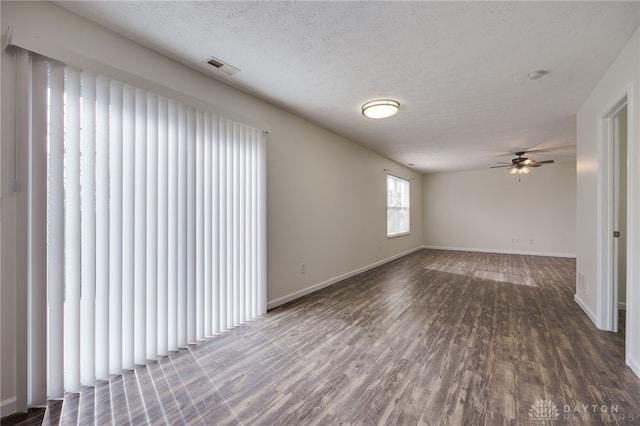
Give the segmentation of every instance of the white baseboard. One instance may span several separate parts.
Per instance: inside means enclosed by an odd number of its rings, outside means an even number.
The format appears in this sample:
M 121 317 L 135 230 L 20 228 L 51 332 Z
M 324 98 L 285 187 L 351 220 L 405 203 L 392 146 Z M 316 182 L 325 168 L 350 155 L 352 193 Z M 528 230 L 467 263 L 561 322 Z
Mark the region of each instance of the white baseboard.
M 0 417 L 5 417 L 16 413 L 17 411 L 16 397 L 13 397 L 0 401 Z
M 485 253 L 508 254 L 551 257 L 576 258 L 576 254 L 560 253 L 534 252 L 523 251 L 507 250 L 492 249 L 470 248 L 437 246 L 426 245 L 422 247 L 427 249 L 442 250 L 459 251 L 480 252 Z
M 577 294 L 574 294 L 574 300 L 586 314 L 589 318 L 596 326 L 597 327 L 598 322 L 597 324 L 596 316 L 588 307 Z
M 638 378 L 640 378 L 640 363 L 639 363 L 633 359 L 630 355 L 627 355 L 626 359 L 626 363 L 631 369 Z
M 371 264 L 347 273 L 338 276 L 295 292 L 271 301 L 267 301 L 267 310 L 271 309 L 322 289 L 338 282 L 379 266 L 397 259 L 424 248 L 420 246 L 415 248 L 387 258 L 381 260 Z

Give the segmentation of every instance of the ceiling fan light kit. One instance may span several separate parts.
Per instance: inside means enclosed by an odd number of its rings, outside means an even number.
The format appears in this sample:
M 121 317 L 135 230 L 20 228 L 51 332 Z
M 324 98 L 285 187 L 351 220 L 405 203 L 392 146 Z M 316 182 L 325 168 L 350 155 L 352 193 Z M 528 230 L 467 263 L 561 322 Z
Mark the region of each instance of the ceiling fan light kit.
M 382 100 L 376 100 L 365 103 L 362 107 L 362 114 L 368 118 L 379 119 L 391 117 L 397 113 L 400 107 L 400 103 L 394 100 L 386 99 Z
M 530 172 L 530 168 L 535 167 L 539 167 L 544 164 L 549 164 L 554 163 L 554 160 L 548 160 L 538 161 L 530 159 L 524 156 L 526 153 L 526 151 L 519 151 L 514 154 L 518 156 L 512 159 L 510 163 L 504 163 L 504 165 L 494 166 L 490 168 L 507 168 L 511 174 L 518 175 L 518 179 L 520 182 L 520 176 L 523 174 L 527 174 Z
M 527 167 L 514 167 L 516 168 L 511 168 L 510 171 L 511 174 L 528 174 L 530 171 L 531 170 Z

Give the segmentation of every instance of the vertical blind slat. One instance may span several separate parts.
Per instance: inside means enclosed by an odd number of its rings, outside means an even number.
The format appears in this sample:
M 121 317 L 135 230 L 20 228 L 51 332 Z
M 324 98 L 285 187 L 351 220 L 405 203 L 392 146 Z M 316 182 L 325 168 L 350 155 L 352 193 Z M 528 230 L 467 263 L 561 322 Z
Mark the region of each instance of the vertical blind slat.
M 233 186 L 234 178 L 233 149 L 234 145 L 233 138 L 233 124 L 225 119 L 226 127 L 226 139 L 225 137 L 227 171 L 225 192 L 226 196 L 226 221 L 223 225 L 227 228 L 225 241 L 226 243 L 226 274 L 225 278 L 227 315 L 225 329 L 233 327 L 233 317 L 235 309 L 233 295 L 234 281 L 234 248 L 233 241 L 234 231 L 233 226 L 234 222 L 233 209 Z
M 28 353 L 28 373 L 31 378 L 28 388 L 28 404 L 33 405 L 47 404 L 47 379 L 46 340 L 47 302 L 46 290 L 47 282 L 47 251 L 46 247 L 47 235 L 47 107 L 48 62 L 39 56 L 33 59 L 32 80 L 32 112 L 33 116 L 29 154 L 30 181 L 29 190 L 29 249 L 28 269 L 29 283 L 28 299 L 29 307 L 29 322 L 34 325 L 28 334 L 28 345 L 32 348 Z
M 186 220 L 187 224 L 187 279 L 186 283 L 187 287 L 187 343 L 192 343 L 196 341 L 196 271 L 197 264 L 196 243 L 196 164 L 196 111 L 189 107 L 187 117 L 187 216 Z
M 81 145 L 80 149 L 81 165 L 81 288 L 80 308 L 81 312 L 80 328 L 81 332 L 80 338 L 81 352 L 80 367 L 81 385 L 92 385 L 95 381 L 95 322 L 96 258 L 96 240 L 95 227 L 96 223 L 95 196 L 95 127 L 96 77 L 93 73 L 82 72 L 81 79 Z
M 212 118 L 211 163 L 211 233 L 211 256 L 208 258 L 211 263 L 211 270 L 212 288 L 211 292 L 212 302 L 212 334 L 220 333 L 220 266 L 221 258 L 218 241 L 220 240 L 220 225 L 219 221 L 220 207 L 219 192 L 220 194 L 219 184 L 220 180 L 218 171 L 219 167 L 219 152 L 220 148 L 219 129 L 219 120 L 216 116 Z
M 98 77 L 96 92 L 96 186 L 95 190 L 96 198 L 96 301 L 95 307 L 96 319 L 96 343 L 95 348 L 96 362 L 96 369 L 95 373 L 96 379 L 106 380 L 109 376 L 109 311 L 110 307 L 109 292 L 110 281 L 109 270 L 109 261 L 110 257 L 109 246 L 109 114 L 109 81 L 103 77 Z
M 250 173 L 251 177 L 251 206 L 250 210 L 251 216 L 251 235 L 255 237 L 257 229 L 257 202 L 256 198 L 257 194 L 256 150 L 257 146 L 257 132 L 254 131 L 252 135 L 251 144 L 251 149 L 250 153 L 251 161 Z M 257 265 L 256 261 L 257 257 L 257 244 L 254 237 L 251 246 L 251 261 L 248 266 L 249 266 L 251 273 L 250 286 L 251 284 L 251 317 L 254 318 L 257 316 Z
M 174 101 L 169 101 L 168 106 L 168 171 L 167 175 L 168 183 L 168 208 L 167 217 L 168 225 L 167 242 L 168 268 L 167 272 L 168 276 L 168 316 L 167 320 L 168 334 L 168 340 L 167 351 L 175 351 L 178 347 L 178 281 L 179 277 L 178 272 L 179 247 L 178 228 L 178 151 L 178 106 Z
M 123 257 L 124 253 L 123 238 L 123 135 L 123 84 L 111 81 L 110 89 L 109 142 L 109 162 L 110 166 L 109 175 L 109 374 L 119 374 L 123 368 L 123 276 Z
M 204 221 L 203 227 L 204 237 L 204 248 L 203 252 L 204 272 L 204 311 L 203 315 L 204 323 L 204 336 L 210 336 L 213 334 L 212 329 L 212 263 L 213 259 L 211 254 L 212 250 L 212 182 L 211 178 L 212 174 L 211 147 L 212 143 L 212 118 L 210 114 L 205 114 L 204 118 L 203 171 L 203 177 L 204 205 L 203 209 Z
M 258 229 L 255 238 L 259 248 L 258 271 L 259 276 L 258 281 L 258 311 L 257 315 L 262 315 L 266 313 L 267 293 L 266 295 L 267 275 L 266 255 L 267 245 L 267 233 L 266 212 L 267 206 L 266 191 L 267 171 L 265 137 L 265 133 L 260 133 L 257 151 L 257 164 L 259 189 L 257 193 L 259 217 Z
M 29 219 L 28 215 L 29 205 L 29 147 L 31 104 L 31 66 L 29 53 L 19 49 L 15 56 L 16 65 L 15 70 L 15 127 L 14 153 L 15 167 L 12 185 L 16 191 L 16 203 L 19 214 L 16 219 L 16 242 L 15 246 L 16 280 L 17 284 L 15 298 L 17 308 L 24 311 L 21 321 L 16 324 L 16 333 L 15 342 L 18 349 L 26 351 L 29 345 L 28 336 L 29 332 L 27 315 L 29 302 L 28 298 L 29 286 Z M 30 378 L 28 360 L 24 357 L 17 357 L 16 362 L 16 369 L 15 373 L 16 383 L 15 391 L 16 401 L 16 410 L 21 411 L 26 411 L 28 404 L 28 398 Z
M 219 230 L 219 283 L 220 291 L 219 295 L 220 301 L 220 330 L 227 330 L 229 303 L 227 292 L 228 286 L 228 278 L 227 274 L 229 261 L 228 257 L 227 236 L 228 232 L 227 219 L 228 213 L 227 209 L 229 193 L 227 179 L 228 165 L 227 161 L 228 157 L 227 152 L 227 148 L 228 142 L 226 138 L 227 134 L 227 129 L 226 120 L 220 118 L 219 132 L 220 130 L 219 149 Z
M 239 153 L 238 154 L 239 172 L 238 193 L 239 202 L 238 213 L 239 228 L 238 249 L 238 265 L 239 269 L 238 282 L 238 323 L 246 321 L 245 310 L 246 306 L 245 299 L 246 291 L 245 280 L 246 276 L 244 267 L 246 259 L 245 253 L 246 245 L 245 241 L 246 235 L 246 219 L 245 208 L 246 184 L 245 175 L 246 171 L 245 156 L 245 130 L 244 126 L 240 126 L 240 139 L 238 142 Z
M 135 98 L 135 169 L 133 182 L 125 182 L 125 185 L 133 183 L 135 193 L 134 206 L 134 295 L 134 364 L 142 365 L 146 363 L 146 292 L 147 276 L 146 272 L 147 250 L 146 214 L 147 208 L 147 169 L 146 165 L 147 159 L 147 98 L 144 92 L 136 89 Z
M 135 281 L 134 260 L 135 244 L 134 233 L 135 193 L 133 184 L 135 176 L 135 89 L 125 85 L 123 96 L 123 118 L 122 157 L 123 161 L 122 180 L 122 190 L 123 194 L 122 203 L 122 369 L 132 369 L 134 365 L 134 285 Z
M 146 359 L 156 359 L 158 352 L 158 338 L 157 334 L 158 314 L 158 206 L 158 98 L 154 96 L 147 96 L 147 114 L 146 121 L 147 135 L 147 160 L 146 211 L 146 318 Z
M 158 197 L 157 201 L 158 223 L 157 251 L 158 249 L 157 268 L 158 285 L 157 314 L 158 325 L 157 330 L 157 355 L 166 355 L 168 351 L 169 340 L 168 313 L 169 309 L 168 286 L 168 212 L 169 208 L 168 201 L 168 149 L 169 127 L 168 123 L 169 113 L 167 100 L 163 98 L 158 100 L 158 158 L 157 177 Z
M 80 296 L 81 271 L 80 194 L 80 71 L 72 68 L 67 68 L 65 87 L 67 96 L 66 107 L 66 145 L 65 158 L 66 172 L 65 195 L 65 222 L 66 288 L 65 311 L 65 389 L 70 392 L 80 391 Z
M 180 105 L 179 110 L 178 161 L 178 273 L 177 281 L 178 289 L 178 328 L 178 347 L 186 346 L 187 342 L 187 235 L 187 143 L 187 129 L 188 125 L 187 114 L 187 107 Z
M 49 164 L 48 239 L 47 245 L 48 255 L 48 275 L 47 279 L 49 306 L 48 329 L 48 395 L 52 398 L 60 398 L 64 396 L 64 252 L 64 95 L 64 65 L 55 62 L 51 64 L 50 77 L 50 95 Z
M 198 111 L 196 117 L 195 174 L 195 256 L 196 263 L 195 296 L 196 305 L 195 309 L 196 329 L 195 340 L 202 340 L 204 337 L 204 183 L 203 179 L 204 171 L 204 112 Z
M 232 289 L 233 293 L 232 305 L 233 307 L 233 315 L 231 321 L 231 326 L 235 326 L 239 324 L 240 303 L 239 298 L 239 272 L 240 268 L 239 264 L 240 252 L 240 214 L 239 210 L 240 190 L 240 163 L 239 165 L 240 149 L 239 134 L 241 130 L 239 125 L 235 123 L 233 125 L 233 178 L 232 176 L 233 185 L 231 190 L 233 199 L 232 214 L 232 221 L 233 234 L 231 240 L 232 245 L 233 267 Z

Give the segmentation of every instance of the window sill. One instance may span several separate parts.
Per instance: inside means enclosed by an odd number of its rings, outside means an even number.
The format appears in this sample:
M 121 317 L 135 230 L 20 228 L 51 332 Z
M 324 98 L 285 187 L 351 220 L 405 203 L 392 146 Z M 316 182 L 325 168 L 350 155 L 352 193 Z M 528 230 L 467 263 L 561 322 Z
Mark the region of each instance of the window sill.
M 389 239 L 399 237 L 406 236 L 410 235 L 410 232 L 406 232 L 402 233 L 394 234 L 389 235 L 388 233 L 387 237 Z

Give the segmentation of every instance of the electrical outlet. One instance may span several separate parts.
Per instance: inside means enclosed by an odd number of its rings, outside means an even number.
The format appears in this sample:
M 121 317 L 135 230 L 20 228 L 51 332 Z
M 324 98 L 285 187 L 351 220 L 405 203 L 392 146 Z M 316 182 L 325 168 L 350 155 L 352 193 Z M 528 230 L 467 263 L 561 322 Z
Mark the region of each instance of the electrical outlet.
M 534 240 L 532 239 L 530 239 L 529 242 L 530 245 L 533 245 L 534 244 Z
M 305 274 L 306 272 L 306 264 L 304 263 L 302 263 L 300 268 L 300 272 L 301 274 Z

